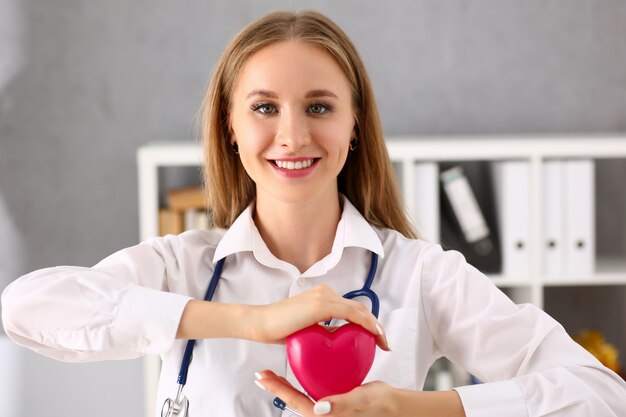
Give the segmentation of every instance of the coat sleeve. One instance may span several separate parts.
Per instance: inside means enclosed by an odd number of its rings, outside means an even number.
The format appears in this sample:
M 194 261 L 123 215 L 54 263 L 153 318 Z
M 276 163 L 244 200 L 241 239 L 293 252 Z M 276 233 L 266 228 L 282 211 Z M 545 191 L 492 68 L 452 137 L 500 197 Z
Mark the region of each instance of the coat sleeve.
M 532 304 L 516 305 L 485 276 L 466 262 L 462 255 L 454 251 L 444 251 L 437 245 L 426 251 L 422 274 L 423 301 L 429 325 L 438 349 L 442 354 L 486 383 L 456 388 L 468 417 L 513 417 L 626 416 L 626 383 L 571 339 L 560 324 Z
M 113 254 L 91 268 L 84 267 L 62 266 L 38 270 L 21 277 L 9 285 L 2 294 L 2 322 L 7 335 L 17 343 L 44 355 L 60 360 L 71 362 L 134 358 L 146 353 L 162 353 L 168 350 L 174 340 L 182 312 L 190 297 L 168 292 L 167 278 L 179 272 L 177 237 L 169 236 L 165 238 L 155 238 Z

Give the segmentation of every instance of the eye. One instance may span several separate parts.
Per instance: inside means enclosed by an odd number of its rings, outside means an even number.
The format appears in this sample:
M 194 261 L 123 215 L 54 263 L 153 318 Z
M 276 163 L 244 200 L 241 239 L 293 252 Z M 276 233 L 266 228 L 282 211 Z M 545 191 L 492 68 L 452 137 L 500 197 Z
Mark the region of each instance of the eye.
M 251 106 L 251 109 L 256 112 L 263 114 L 267 114 L 276 113 L 277 111 L 274 105 L 270 103 L 258 103 Z
M 332 110 L 331 106 L 327 104 L 323 103 L 312 103 L 309 107 L 308 111 L 311 113 L 316 114 L 323 114 L 328 112 Z

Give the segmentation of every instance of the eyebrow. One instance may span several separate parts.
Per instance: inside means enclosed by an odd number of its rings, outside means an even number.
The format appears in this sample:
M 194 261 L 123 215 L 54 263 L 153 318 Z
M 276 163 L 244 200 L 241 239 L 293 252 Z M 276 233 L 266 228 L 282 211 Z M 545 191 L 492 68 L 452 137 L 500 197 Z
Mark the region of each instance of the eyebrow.
M 317 90 L 312 90 L 307 93 L 305 97 L 306 98 L 312 98 L 329 97 L 338 98 L 337 95 L 328 90 L 320 89 L 315 89 Z
M 252 91 L 246 96 L 246 100 L 247 99 L 253 96 L 257 95 L 270 98 L 274 98 L 274 99 L 278 98 L 278 95 L 272 91 L 260 89 L 256 89 Z
M 316 89 L 310 91 L 306 94 L 305 98 L 312 98 L 329 97 L 338 98 L 336 94 L 328 90 L 322 89 Z M 274 92 L 269 90 L 259 89 L 255 89 L 249 93 L 246 97 L 246 99 L 256 95 L 265 97 L 270 98 L 277 99 L 279 95 Z

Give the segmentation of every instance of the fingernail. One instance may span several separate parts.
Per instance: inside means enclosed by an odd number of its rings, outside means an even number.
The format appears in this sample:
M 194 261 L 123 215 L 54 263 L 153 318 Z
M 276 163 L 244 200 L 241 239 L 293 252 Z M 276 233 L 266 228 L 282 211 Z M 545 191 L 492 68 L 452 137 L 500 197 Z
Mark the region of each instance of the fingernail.
M 325 415 L 331 412 L 331 406 L 330 402 L 326 401 L 320 401 L 322 402 L 317 402 L 314 407 L 313 410 L 316 415 Z
M 255 374 L 254 374 L 256 379 L 259 380 L 263 379 L 263 377 L 259 372 L 255 372 Z
M 376 327 L 377 330 L 379 335 L 383 335 L 384 333 L 381 326 L 377 322 Z
M 254 381 L 254 382 L 260 389 L 265 390 L 267 389 L 257 380 Z

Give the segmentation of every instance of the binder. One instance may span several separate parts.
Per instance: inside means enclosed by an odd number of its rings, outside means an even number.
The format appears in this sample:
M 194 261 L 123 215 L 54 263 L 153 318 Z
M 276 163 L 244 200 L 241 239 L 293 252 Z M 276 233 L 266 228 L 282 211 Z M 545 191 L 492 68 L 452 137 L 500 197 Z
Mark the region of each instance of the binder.
M 25 361 L 24 350 L 3 334 L 0 332 L 0 368 L 2 371 L 0 374 L 0 389 L 3 394 L 7 396 L 3 401 L 2 407 L 3 415 L 10 416 L 15 416 L 24 415 L 26 407 L 23 400 L 28 394 L 25 389 L 26 383 L 24 375 Z
M 207 212 L 204 210 L 199 210 L 191 208 L 184 211 L 184 230 L 205 230 L 209 228 L 209 220 Z
M 594 273 L 595 267 L 595 172 L 594 161 L 590 159 L 582 159 L 578 160 L 563 160 L 564 224 L 563 234 L 564 244 L 564 277 L 569 278 L 588 278 Z
M 419 162 L 414 165 L 415 191 L 415 213 L 414 217 L 420 236 L 425 240 L 437 243 L 440 241 L 440 218 L 439 189 L 438 182 L 439 168 L 437 162 Z
M 500 273 L 501 263 L 499 246 L 493 209 L 493 200 L 490 173 L 486 165 L 480 163 L 476 165 L 467 164 L 467 170 L 461 165 L 447 166 L 442 164 L 440 176 L 442 192 L 440 193 L 441 213 L 441 243 L 444 248 L 457 250 L 463 254 L 469 263 L 484 273 Z
M 496 210 L 500 235 L 502 262 L 502 274 L 506 277 L 518 277 L 525 278 L 529 276 L 530 270 L 530 251 L 529 247 L 530 239 L 530 166 L 527 160 L 507 160 L 493 162 L 494 193 L 496 204 Z
M 564 216 L 563 197 L 562 164 L 560 160 L 546 160 L 543 164 L 542 191 L 542 248 L 543 272 L 546 277 L 557 279 L 563 277 L 564 250 L 563 229 Z

